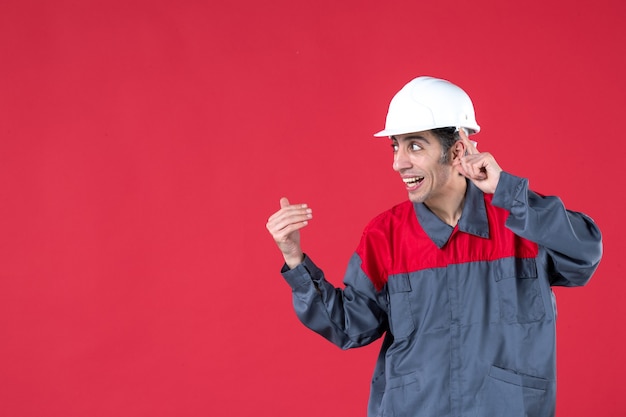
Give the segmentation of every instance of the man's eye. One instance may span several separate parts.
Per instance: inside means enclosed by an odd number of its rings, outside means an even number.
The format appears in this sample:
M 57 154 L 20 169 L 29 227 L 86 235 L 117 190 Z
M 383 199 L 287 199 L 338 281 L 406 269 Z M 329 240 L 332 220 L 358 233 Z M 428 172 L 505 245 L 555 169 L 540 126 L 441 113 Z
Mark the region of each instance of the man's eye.
M 413 142 L 410 146 L 410 150 L 413 151 L 418 151 L 422 149 L 418 144 L 414 143 Z
M 398 151 L 398 147 L 399 148 L 397 144 L 391 144 L 391 147 L 394 153 Z

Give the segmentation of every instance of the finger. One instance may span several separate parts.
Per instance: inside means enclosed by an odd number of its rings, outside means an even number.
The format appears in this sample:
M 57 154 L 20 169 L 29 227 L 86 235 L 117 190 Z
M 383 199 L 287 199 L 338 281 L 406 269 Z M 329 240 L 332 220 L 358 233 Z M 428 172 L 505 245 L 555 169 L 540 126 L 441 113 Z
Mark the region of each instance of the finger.
M 469 138 L 464 128 L 460 128 L 462 129 L 459 129 L 459 133 L 460 137 L 466 148 L 468 154 L 477 154 L 479 153 L 473 141 L 469 140 Z
M 289 208 L 300 209 L 305 209 L 308 207 L 307 204 L 294 204 L 292 205 L 286 197 L 282 197 L 280 200 L 280 205 L 281 209 Z
M 462 163 L 465 170 L 468 174 L 469 177 L 474 177 L 475 175 L 475 162 L 473 161 L 473 157 L 472 159 L 471 154 L 462 158 Z M 469 153 L 469 148 L 468 151 Z
M 482 165 L 482 164 L 479 158 L 473 156 L 473 154 L 470 154 L 466 159 L 465 157 L 466 168 L 465 168 L 469 174 L 471 178 L 478 178 L 480 175 L 480 169 Z
M 281 229 L 292 223 L 296 223 L 310 220 L 312 217 L 312 213 L 310 209 L 303 210 L 292 210 L 288 212 L 284 212 L 272 218 L 268 221 L 276 227 L 276 228 Z
M 484 156 L 480 154 L 476 154 L 463 157 L 460 162 L 463 169 L 467 178 L 480 180 L 485 179 L 486 176 L 484 170 Z
M 307 220 L 295 223 L 289 223 L 288 225 L 281 229 L 273 231 L 272 235 L 277 242 L 282 242 L 290 240 L 290 235 L 294 232 L 299 230 L 309 225 Z
M 456 159 L 453 164 L 457 170 L 460 174 L 467 178 L 471 178 L 472 174 L 472 166 L 470 162 L 469 161 L 469 155 L 466 155 Z
M 462 176 L 467 176 L 464 169 L 462 161 L 462 157 L 458 158 L 455 158 L 455 159 L 452 164 Z
M 288 250 L 290 245 L 299 245 L 299 237 L 297 234 L 300 230 L 308 225 L 308 221 L 305 221 L 297 223 L 290 223 L 285 227 L 281 229 L 274 229 L 268 226 L 268 230 L 274 240 L 284 252 L 284 248 Z
M 473 175 L 472 168 L 471 164 L 468 162 L 467 157 L 465 157 L 460 159 L 460 167 L 462 171 L 462 174 L 467 178 L 472 178 Z
M 291 206 L 283 208 L 274 214 L 268 219 L 267 228 L 274 233 L 278 232 L 288 227 L 289 225 L 299 223 L 305 223 L 312 218 L 312 210 L 301 205 L 296 206 Z
M 289 213 L 295 211 L 301 213 L 307 212 L 311 212 L 307 204 L 291 204 L 285 196 L 280 199 L 280 210 L 279 210 L 271 215 L 268 220 L 269 221 L 285 215 L 285 213 Z

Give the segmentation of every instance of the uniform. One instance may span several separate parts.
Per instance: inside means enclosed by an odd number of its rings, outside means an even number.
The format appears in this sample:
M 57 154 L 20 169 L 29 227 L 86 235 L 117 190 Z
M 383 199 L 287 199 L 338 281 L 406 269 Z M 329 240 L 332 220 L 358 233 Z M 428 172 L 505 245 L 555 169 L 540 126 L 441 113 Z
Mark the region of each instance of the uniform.
M 502 171 L 495 194 L 484 194 L 468 180 L 463 212 L 455 228 L 444 223 L 422 203 L 403 202 L 373 219 L 365 229 L 359 245 L 350 260 L 344 279 L 344 288 L 336 288 L 325 280 L 323 273 L 308 256 L 294 270 L 284 267 L 281 272 L 293 290 L 294 308 L 300 320 L 308 327 L 343 349 L 363 346 L 384 337 L 372 380 L 368 417 L 523 417 L 548 417 L 554 415 L 556 398 L 556 305 L 551 286 L 580 286 L 586 284 L 598 266 L 602 253 L 601 233 L 594 222 L 584 214 L 566 210 L 559 198 L 541 196 L 528 189 L 528 181 Z

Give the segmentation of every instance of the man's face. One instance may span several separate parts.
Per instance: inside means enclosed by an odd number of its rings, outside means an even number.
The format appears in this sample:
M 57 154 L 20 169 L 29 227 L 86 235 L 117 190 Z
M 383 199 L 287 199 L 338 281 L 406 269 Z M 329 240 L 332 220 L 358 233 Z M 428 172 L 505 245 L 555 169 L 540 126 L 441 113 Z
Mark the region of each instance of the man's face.
M 404 183 L 411 201 L 418 203 L 428 203 L 429 200 L 444 197 L 452 178 L 456 172 L 450 162 L 444 162 L 441 143 L 430 130 L 414 133 L 399 135 L 392 137 L 392 145 L 394 153 L 393 169 L 399 173 Z

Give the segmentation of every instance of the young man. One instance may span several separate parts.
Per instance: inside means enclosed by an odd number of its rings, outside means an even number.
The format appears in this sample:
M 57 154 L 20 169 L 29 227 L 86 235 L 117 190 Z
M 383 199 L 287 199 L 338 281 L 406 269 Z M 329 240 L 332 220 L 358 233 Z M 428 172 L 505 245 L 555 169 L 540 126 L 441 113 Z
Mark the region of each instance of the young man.
M 586 284 L 597 267 L 602 254 L 601 233 L 592 220 L 583 214 L 566 210 L 559 198 L 541 196 L 529 190 L 527 180 L 503 171 L 491 154 L 479 151 L 467 135 L 479 132 L 470 98 L 459 87 L 444 80 L 419 76 L 401 89 L 391 101 L 384 130 L 374 136 L 390 136 L 394 154 L 393 167 L 404 183 L 410 199 L 371 220 L 347 268 L 343 289 L 334 288 L 301 248 L 299 232 L 313 216 L 306 204 L 291 205 L 286 198 L 280 200 L 281 209 L 270 217 L 266 225 L 286 260 L 281 273 L 292 288 L 295 311 L 303 323 L 343 349 L 362 346 L 384 336 L 371 387 L 368 416 L 444 417 L 449 416 L 488 417 L 549 417 L 555 414 L 556 361 L 555 356 L 555 300 L 550 286 L 580 286 Z

